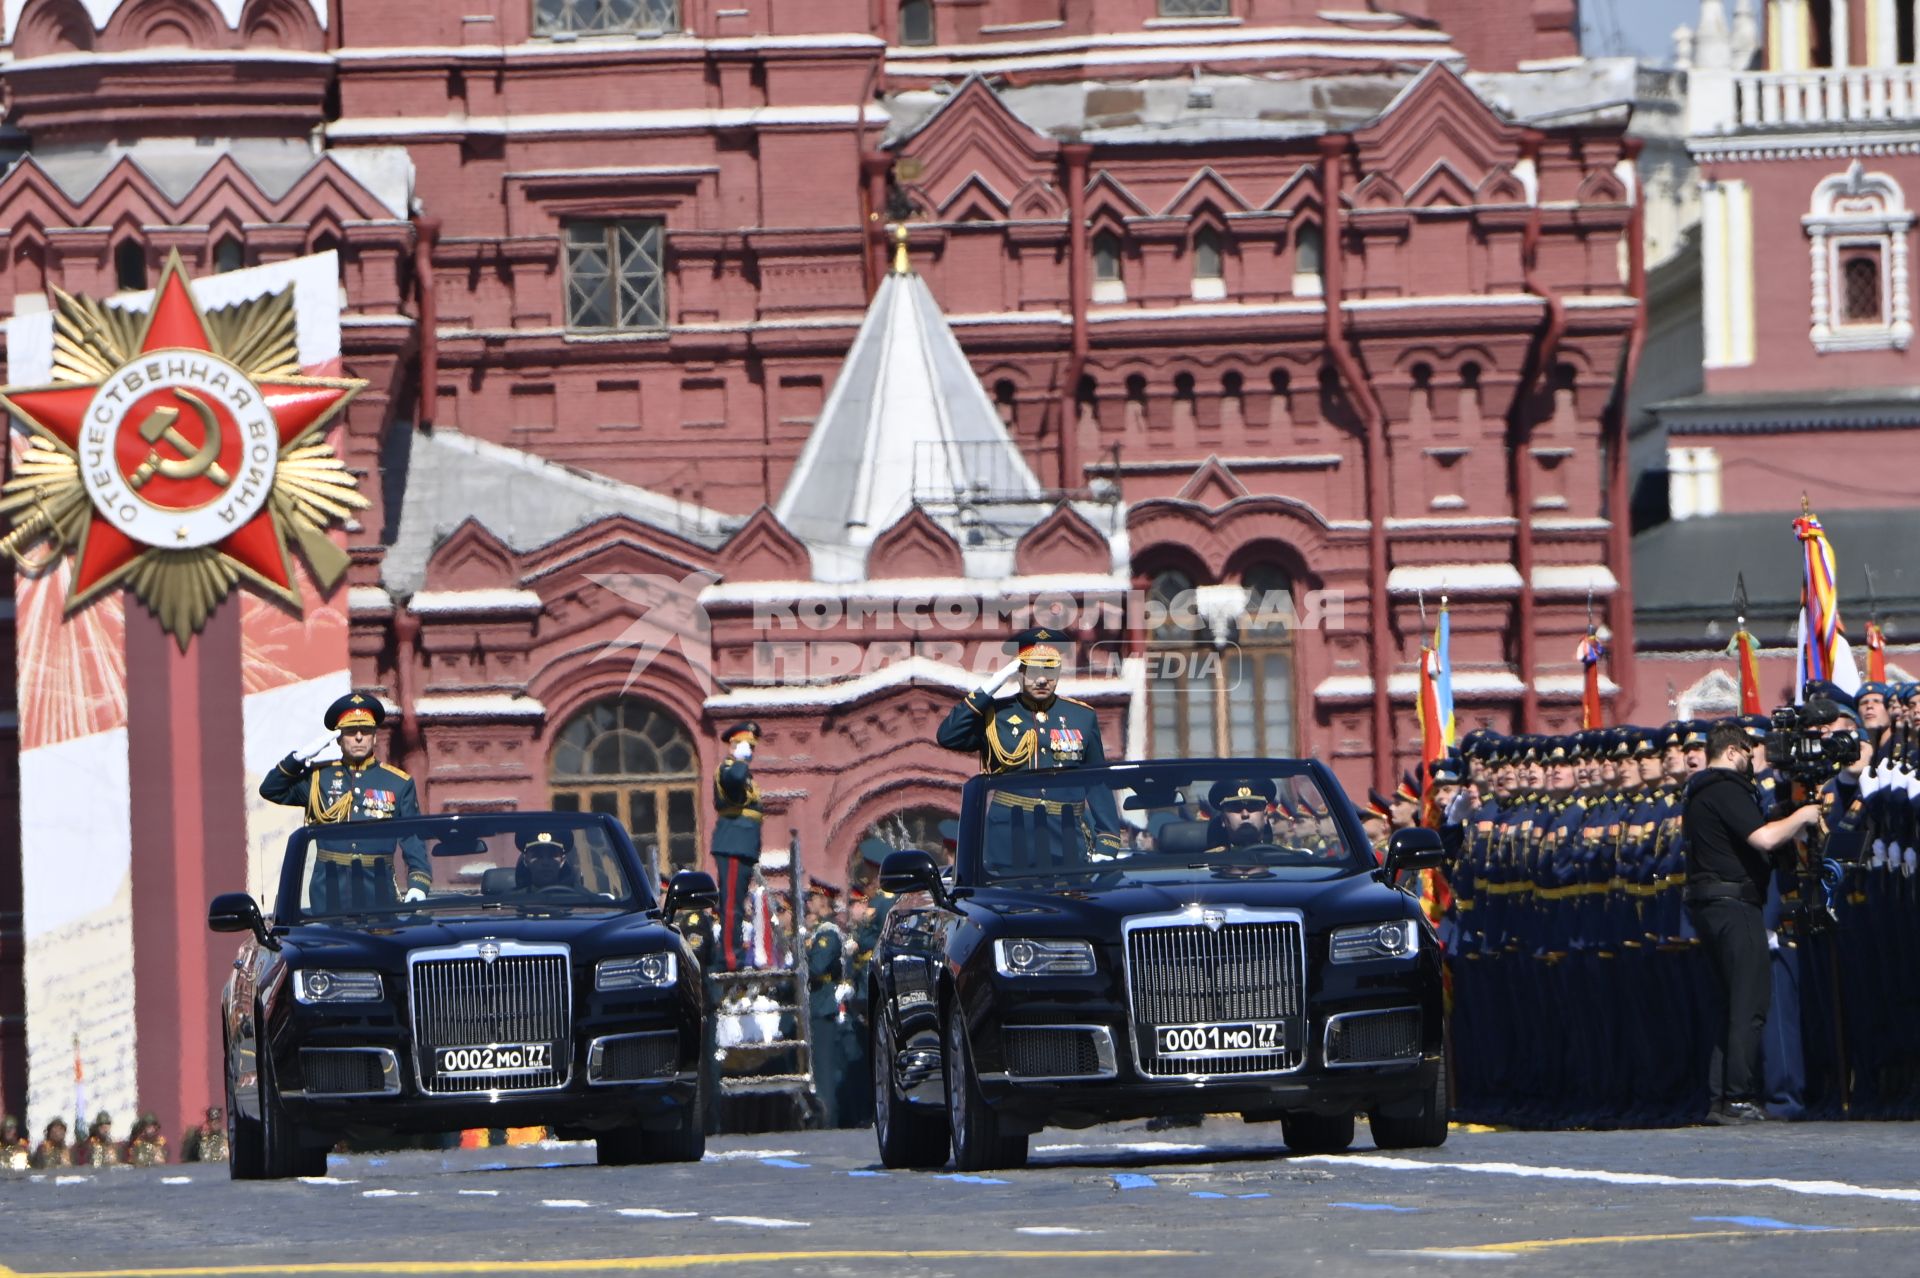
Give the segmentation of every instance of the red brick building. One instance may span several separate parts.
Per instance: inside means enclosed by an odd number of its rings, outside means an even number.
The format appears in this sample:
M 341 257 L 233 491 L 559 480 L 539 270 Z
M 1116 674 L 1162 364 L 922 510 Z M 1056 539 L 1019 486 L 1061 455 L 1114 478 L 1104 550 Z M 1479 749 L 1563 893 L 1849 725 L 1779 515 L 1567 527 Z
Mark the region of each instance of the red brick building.
M 1592 608 L 1630 646 L 1624 394 L 1639 349 L 1639 203 L 1627 112 L 1579 75 L 1572 0 L 1416 0 L 1344 10 L 1302 0 L 823 0 L 805 5 L 697 0 L 522 0 L 397 6 L 365 0 L 7 0 L 7 119 L 22 157 L 0 180 L 0 245 L 16 306 L 39 305 L 48 285 L 94 294 L 144 286 L 174 248 L 197 274 L 331 247 L 341 252 L 347 368 L 374 384 L 351 408 L 346 454 L 375 505 L 351 534 L 356 675 L 398 708 L 392 748 L 433 808 L 603 805 L 681 863 L 698 857 L 718 726 L 749 714 L 768 728 L 756 771 L 769 800 L 768 845 L 797 839 L 811 871 L 838 878 L 868 828 L 923 839 L 975 765 L 931 746 L 931 730 L 1033 600 L 1070 598 L 1087 657 L 1079 685 L 1130 752 L 1297 752 L 1327 757 L 1353 788 L 1390 779 L 1414 750 L 1414 654 L 1446 594 L 1462 724 L 1555 726 L 1578 715 L 1574 648 Z M 680 583 L 700 603 L 637 672 L 632 644 L 660 641 L 660 583 Z M 906 224 L 911 276 L 891 277 L 891 223 Z M 1129 590 L 1189 620 L 1160 630 Z M 774 651 L 787 617 L 809 649 Z M 1279 599 L 1301 625 L 1248 606 Z M 916 614 L 913 600 L 973 600 Z

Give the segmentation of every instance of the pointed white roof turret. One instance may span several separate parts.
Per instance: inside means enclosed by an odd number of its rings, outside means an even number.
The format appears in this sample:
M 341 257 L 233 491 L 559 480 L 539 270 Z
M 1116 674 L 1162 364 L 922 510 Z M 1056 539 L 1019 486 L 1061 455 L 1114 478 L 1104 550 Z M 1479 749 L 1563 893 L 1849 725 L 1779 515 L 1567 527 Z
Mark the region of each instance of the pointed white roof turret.
M 1010 435 L 923 279 L 911 271 L 906 254 L 906 227 L 898 227 L 893 271 L 883 279 L 829 396 L 773 513 L 813 550 L 816 574 L 827 580 L 851 580 L 864 574 L 865 556 L 874 539 L 918 503 L 965 547 L 980 544 L 983 525 L 1018 535 L 1049 510 L 1041 485 Z

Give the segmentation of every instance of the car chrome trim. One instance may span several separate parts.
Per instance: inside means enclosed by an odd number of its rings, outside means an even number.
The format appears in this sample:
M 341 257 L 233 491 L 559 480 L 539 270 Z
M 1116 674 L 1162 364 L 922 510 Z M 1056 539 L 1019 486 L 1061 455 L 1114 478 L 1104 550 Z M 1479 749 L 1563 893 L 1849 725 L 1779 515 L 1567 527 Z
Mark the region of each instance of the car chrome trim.
M 1214 1081 L 1284 1076 L 1302 1071 L 1308 1060 L 1307 1042 L 1301 1043 L 1296 1063 L 1280 1069 L 1203 1073 L 1150 1073 L 1140 1058 L 1137 1031 L 1140 1023 L 1135 1005 L 1131 936 L 1136 930 L 1184 926 L 1205 926 L 1215 928 L 1237 924 L 1293 923 L 1298 946 L 1299 1002 L 1298 1019 L 1305 1035 L 1310 1036 L 1310 1019 L 1307 1001 L 1308 974 L 1305 911 L 1294 907 L 1253 907 L 1194 903 L 1180 910 L 1130 916 L 1121 921 L 1120 948 L 1128 1018 L 1126 1038 L 1133 1069 L 1141 1079 L 1152 1082 L 1204 1083 Z
M 1093 1074 L 1039 1075 L 1013 1074 L 1011 1070 L 980 1074 L 981 1081 L 1012 1083 L 1097 1081 L 1115 1079 L 1118 1075 L 1118 1059 L 1110 1027 L 1098 1024 L 1022 1024 L 1001 1026 L 1003 1040 L 1010 1034 L 1026 1031 L 1063 1031 L 1088 1032 L 1093 1035 L 1098 1068 Z
M 423 1096 L 497 1099 L 501 1097 L 564 1091 L 571 1084 L 574 1059 L 573 1010 L 573 975 L 570 945 L 563 943 L 534 943 L 488 937 L 478 941 L 449 946 L 414 949 L 407 954 L 407 989 L 409 1021 L 413 1040 L 413 1074 Z M 418 970 L 420 964 L 447 960 L 482 959 L 482 945 L 498 947 L 496 958 L 560 957 L 565 963 L 563 1022 L 566 1031 L 555 1039 L 555 1056 L 564 1060 L 564 1067 L 556 1061 L 554 1072 L 559 1075 L 555 1083 L 532 1087 L 479 1088 L 461 1091 L 440 1091 L 428 1085 L 422 1063 L 427 1053 L 444 1046 L 467 1046 L 463 1044 L 436 1044 L 427 1041 L 421 1027 Z
M 1424 1018 L 1419 1007 L 1397 1007 L 1335 1014 L 1328 1017 L 1323 1028 L 1322 1043 L 1322 1062 L 1324 1067 L 1330 1069 L 1398 1067 L 1407 1067 L 1419 1064 L 1424 1058 L 1424 1051 L 1419 1045 L 1411 1056 L 1358 1060 L 1333 1061 L 1330 1054 L 1331 1038 L 1336 1023 L 1376 1016 L 1411 1013 L 1421 1017 L 1424 1031 Z
M 606 1044 L 616 1042 L 652 1038 L 671 1038 L 678 1042 L 680 1030 L 669 1029 L 599 1036 L 590 1041 L 587 1056 L 587 1081 L 589 1086 L 622 1086 L 673 1081 L 680 1076 L 679 1071 L 645 1078 L 605 1080 L 600 1077 Z
M 398 1055 L 393 1049 L 385 1047 L 303 1047 L 296 1048 L 297 1054 L 303 1058 L 308 1054 L 376 1054 L 381 1060 L 382 1087 L 378 1090 L 353 1092 L 313 1091 L 311 1086 L 298 1091 L 290 1090 L 282 1091 L 280 1095 L 291 1098 L 323 1099 L 340 1099 L 397 1095 L 402 1089 Z M 306 1069 L 302 1060 L 302 1076 L 304 1080 Z

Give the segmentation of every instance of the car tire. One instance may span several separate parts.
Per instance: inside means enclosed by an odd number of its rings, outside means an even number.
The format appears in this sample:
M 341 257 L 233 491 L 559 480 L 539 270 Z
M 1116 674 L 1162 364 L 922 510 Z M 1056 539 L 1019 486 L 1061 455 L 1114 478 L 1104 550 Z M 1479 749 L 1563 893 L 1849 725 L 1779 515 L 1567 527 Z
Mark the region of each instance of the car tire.
M 883 1009 L 876 1009 L 872 1043 L 871 1065 L 874 1084 L 874 1127 L 882 1166 L 891 1169 L 937 1169 L 947 1162 L 951 1141 L 945 1113 L 912 1104 L 895 1087 L 894 1066 L 896 1051 L 893 1030 Z
M 1304 1112 L 1296 1112 L 1282 1116 L 1282 1134 L 1286 1145 L 1291 1152 L 1298 1154 L 1326 1154 L 1343 1152 L 1353 1144 L 1355 1132 L 1354 1114 L 1326 1115 Z
M 1440 1147 L 1446 1143 L 1449 1127 L 1446 1063 L 1444 1057 L 1437 1064 L 1433 1085 L 1423 1097 L 1419 1111 L 1411 1116 L 1397 1117 L 1376 1113 L 1368 1115 L 1376 1149 L 1387 1150 Z
M 698 1162 L 704 1157 L 706 1136 L 705 1087 L 702 1083 L 696 1087 L 694 1102 L 681 1114 L 679 1123 L 671 1128 L 652 1130 L 636 1125 L 616 1129 L 596 1137 L 596 1161 L 603 1166 L 618 1166 Z
M 260 1179 L 283 1179 L 326 1174 L 326 1152 L 325 1148 L 311 1149 L 303 1146 L 299 1129 L 286 1114 L 273 1078 L 265 1043 L 261 1044 L 259 1077 L 261 1149 Z
M 1028 1136 L 1024 1133 L 1009 1133 L 999 1116 L 986 1104 L 974 1069 L 962 1014 L 956 1008 L 948 1017 L 944 1057 L 948 1117 L 955 1168 L 967 1172 L 1022 1168 L 1027 1164 Z
M 243 1117 L 236 1104 L 233 1085 L 230 1072 L 226 1079 L 225 1094 L 230 1180 L 261 1180 L 264 1172 L 264 1142 L 260 1121 Z

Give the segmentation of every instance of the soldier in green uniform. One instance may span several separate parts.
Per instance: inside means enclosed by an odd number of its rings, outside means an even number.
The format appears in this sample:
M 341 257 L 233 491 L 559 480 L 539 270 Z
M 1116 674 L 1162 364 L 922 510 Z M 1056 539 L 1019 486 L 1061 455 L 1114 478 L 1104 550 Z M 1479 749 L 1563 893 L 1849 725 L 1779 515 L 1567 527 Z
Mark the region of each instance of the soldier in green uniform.
M 807 899 L 808 938 L 806 943 L 809 995 L 808 1010 L 814 1092 L 819 1102 L 822 1124 L 830 1128 L 841 1126 L 850 1022 L 846 1011 L 852 989 L 846 979 L 848 962 L 846 934 L 837 921 L 839 889 L 814 877 L 809 880 Z
M 414 783 L 405 771 L 374 758 L 376 736 L 386 714 L 380 700 L 368 693 L 352 692 L 335 701 L 323 716 L 327 734 L 307 747 L 289 754 L 261 783 L 258 793 L 269 802 L 304 808 L 307 824 L 356 823 L 421 815 Z M 396 902 L 392 839 L 325 838 L 317 843 L 309 892 L 312 909 L 319 914 L 390 906 Z M 422 841 L 411 837 L 402 841 L 401 851 L 407 867 L 407 891 L 397 899 L 409 903 L 423 900 L 432 887 L 431 865 Z M 336 762 L 313 762 L 337 739 L 342 757 Z
M 73 1166 L 73 1151 L 68 1142 L 68 1128 L 63 1118 L 55 1117 L 46 1125 L 42 1140 L 34 1149 L 30 1157 L 30 1166 L 36 1170 L 50 1170 L 66 1168 Z
M 228 1158 L 228 1152 L 223 1109 L 218 1106 L 210 1106 L 205 1112 L 205 1121 L 190 1129 L 183 1138 L 182 1162 L 225 1162 Z
M 31 1159 L 31 1148 L 27 1137 L 21 1132 L 19 1120 L 11 1115 L 0 1116 L 0 1170 L 27 1170 Z
M 760 857 L 763 811 L 759 790 L 752 778 L 750 764 L 761 733 L 757 722 L 745 721 L 727 728 L 720 736 L 728 752 L 714 774 L 713 802 L 716 815 L 712 845 L 720 891 L 720 966 L 732 972 L 751 965 L 742 930 L 747 915 L 752 872 Z
M 123 1152 L 123 1159 L 129 1165 L 137 1167 L 151 1167 L 165 1164 L 168 1160 L 167 1142 L 160 1130 L 157 1116 L 149 1112 L 139 1116 L 130 1134 Z
M 102 1109 L 94 1118 L 85 1140 L 81 1142 L 75 1152 L 75 1164 L 99 1167 L 116 1166 L 122 1162 L 120 1148 L 111 1135 L 111 1115 Z

